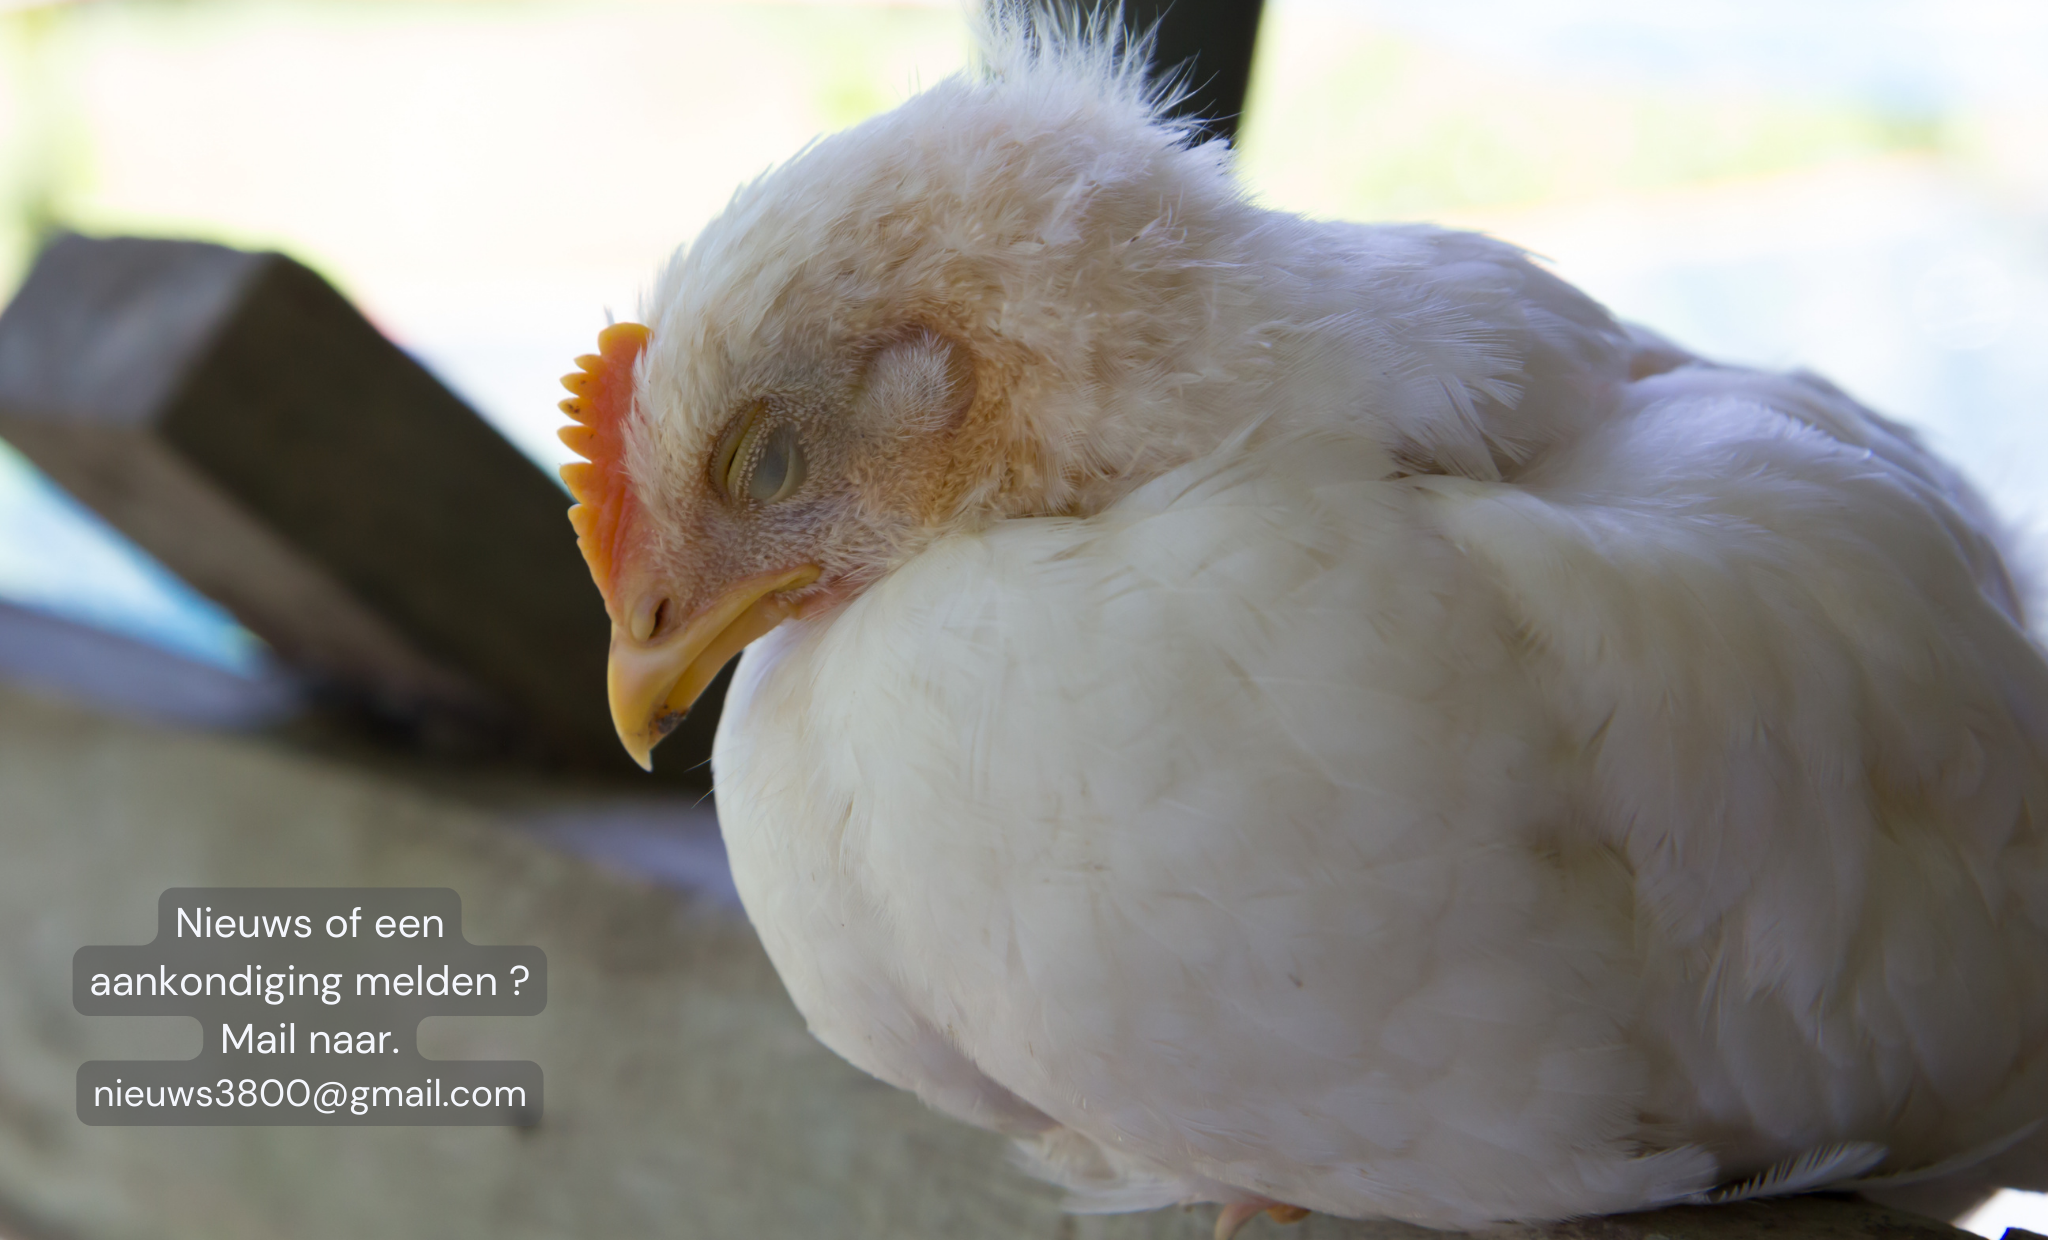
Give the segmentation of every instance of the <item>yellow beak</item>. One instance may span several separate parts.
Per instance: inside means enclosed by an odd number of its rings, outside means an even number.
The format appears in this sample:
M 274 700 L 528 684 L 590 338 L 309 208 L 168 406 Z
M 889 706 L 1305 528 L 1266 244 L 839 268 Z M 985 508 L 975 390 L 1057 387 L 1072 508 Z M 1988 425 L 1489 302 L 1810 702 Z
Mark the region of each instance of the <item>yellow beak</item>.
M 616 728 L 626 750 L 643 769 L 652 770 L 651 750 L 679 723 L 719 670 L 745 647 L 795 613 L 787 594 L 817 580 L 820 569 L 809 566 L 756 576 L 736 584 L 678 631 L 656 641 L 642 642 L 614 623 L 608 670 L 609 701 Z

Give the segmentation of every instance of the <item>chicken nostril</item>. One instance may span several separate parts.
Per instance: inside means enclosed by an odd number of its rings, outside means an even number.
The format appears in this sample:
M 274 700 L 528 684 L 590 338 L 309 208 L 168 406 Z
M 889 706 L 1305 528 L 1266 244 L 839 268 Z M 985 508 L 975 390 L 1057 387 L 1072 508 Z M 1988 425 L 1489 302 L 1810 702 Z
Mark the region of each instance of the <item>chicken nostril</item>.
M 630 625 L 631 634 L 636 641 L 646 642 L 659 631 L 667 606 L 667 600 L 663 599 L 650 606 L 643 604 L 635 609 Z

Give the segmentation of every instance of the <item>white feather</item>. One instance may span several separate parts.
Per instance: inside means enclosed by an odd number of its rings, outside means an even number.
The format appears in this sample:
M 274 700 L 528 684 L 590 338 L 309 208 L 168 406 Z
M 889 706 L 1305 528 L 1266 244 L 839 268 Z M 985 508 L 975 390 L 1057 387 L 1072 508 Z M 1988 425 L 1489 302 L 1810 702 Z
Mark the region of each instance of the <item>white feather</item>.
M 1692 1204 L 1713 1205 L 1795 1194 L 1842 1185 L 1884 1160 L 1888 1153 L 1884 1146 L 1858 1142 L 1848 1142 L 1816 1147 L 1796 1157 L 1774 1165 L 1744 1181 L 1700 1194 L 1688 1199 Z

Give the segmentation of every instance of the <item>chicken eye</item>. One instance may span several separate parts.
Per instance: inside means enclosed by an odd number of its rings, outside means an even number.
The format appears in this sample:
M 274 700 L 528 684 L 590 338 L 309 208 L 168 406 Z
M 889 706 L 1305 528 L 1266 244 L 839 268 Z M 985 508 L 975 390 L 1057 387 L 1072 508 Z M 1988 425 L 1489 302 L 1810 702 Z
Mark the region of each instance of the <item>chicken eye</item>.
M 778 425 L 770 412 L 759 404 L 728 431 L 714 464 L 714 476 L 728 497 L 736 501 L 743 499 L 765 504 L 784 499 L 800 488 L 806 478 L 806 464 L 797 427 L 784 421 Z
M 747 487 L 747 494 L 757 502 L 772 503 L 788 496 L 801 486 L 805 475 L 805 463 L 796 428 L 786 423 L 772 431 L 760 452 Z
M 729 432 L 721 449 L 716 469 L 717 476 L 727 495 L 737 500 L 743 493 L 747 479 L 746 472 L 754 444 L 759 437 L 763 421 L 761 410 L 757 408 Z

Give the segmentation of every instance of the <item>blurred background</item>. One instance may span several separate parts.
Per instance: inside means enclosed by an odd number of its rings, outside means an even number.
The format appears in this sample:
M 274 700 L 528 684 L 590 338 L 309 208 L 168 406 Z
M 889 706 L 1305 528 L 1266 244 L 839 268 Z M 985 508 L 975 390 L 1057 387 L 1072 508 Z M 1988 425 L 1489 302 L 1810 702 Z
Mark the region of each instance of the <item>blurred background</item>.
M 1915 425 L 1987 490 L 2034 564 L 2048 564 L 2048 10 L 2039 0 L 1433 0 L 1267 0 L 1238 148 L 1245 184 L 1265 205 L 1318 216 L 1431 220 L 1488 231 L 1533 250 L 1627 317 L 1723 360 L 1821 371 L 1879 410 Z M 39 5 L 0 1 L 0 303 L 56 231 L 181 236 L 284 251 L 315 267 L 538 462 L 559 463 L 555 380 L 612 314 L 632 318 L 655 267 L 719 209 L 733 189 L 819 134 L 859 121 L 965 65 L 969 47 L 961 4 L 681 0 L 115 0 Z M 0 601 L 150 642 L 237 675 L 261 668 L 263 646 L 0 446 Z M 2041 1202 L 2008 1195 L 1971 1223 L 1990 1237 L 2012 1223 L 2048 1233 Z

